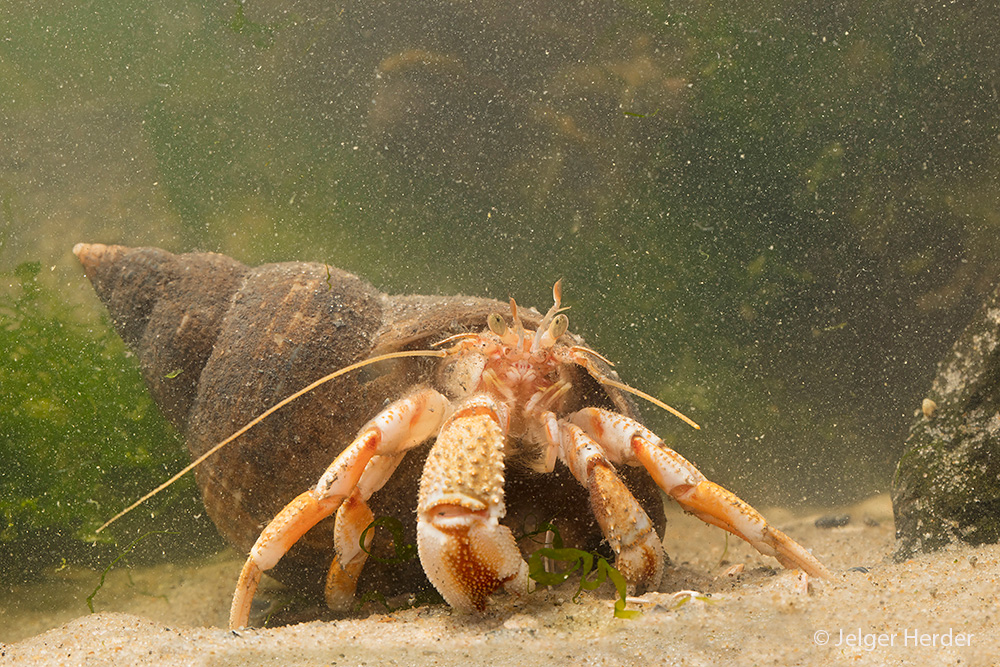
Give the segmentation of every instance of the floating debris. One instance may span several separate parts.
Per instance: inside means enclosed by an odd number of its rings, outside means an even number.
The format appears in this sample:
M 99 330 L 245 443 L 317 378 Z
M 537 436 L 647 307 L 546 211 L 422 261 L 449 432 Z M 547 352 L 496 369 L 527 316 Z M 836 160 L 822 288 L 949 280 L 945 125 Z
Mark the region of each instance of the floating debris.
M 827 529 L 841 527 L 845 526 L 849 523 L 851 518 L 849 514 L 844 514 L 842 515 L 827 515 L 816 519 L 814 524 L 816 528 Z

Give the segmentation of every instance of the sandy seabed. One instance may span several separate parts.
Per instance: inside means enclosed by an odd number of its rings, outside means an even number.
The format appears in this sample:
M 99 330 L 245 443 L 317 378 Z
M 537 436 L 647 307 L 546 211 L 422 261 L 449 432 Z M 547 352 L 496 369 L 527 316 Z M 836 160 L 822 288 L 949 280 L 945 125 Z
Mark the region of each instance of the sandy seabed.
M 411 665 L 415 666 L 588 665 L 598 666 L 841 665 L 1000 665 L 1000 546 L 955 547 L 900 563 L 892 562 L 893 528 L 889 499 L 883 495 L 835 513 L 852 516 L 846 526 L 824 529 L 814 526 L 816 516 L 800 517 L 775 509 L 764 515 L 810 549 L 836 573 L 833 581 L 804 581 L 794 572 L 774 570 L 774 561 L 681 513 L 670 513 L 665 545 L 675 564 L 665 574 L 660 590 L 629 606 L 644 609 L 638 619 L 614 619 L 610 587 L 572 602 L 574 588 L 540 591 L 518 601 L 505 595 L 482 618 L 458 614 L 439 604 L 385 614 L 374 611 L 365 617 L 230 632 L 225 628 L 229 599 L 242 559 L 230 552 L 195 567 L 172 565 L 112 572 L 94 600 L 98 613 L 88 615 L 85 600 L 98 578 L 93 572 L 64 573 L 54 591 L 27 586 L 0 592 L 0 640 L 14 643 L 0 644 L 0 665 Z M 260 592 L 263 599 L 280 593 L 272 586 Z M 745 565 L 742 574 L 725 574 L 735 564 Z M 699 596 L 674 593 L 698 590 Z

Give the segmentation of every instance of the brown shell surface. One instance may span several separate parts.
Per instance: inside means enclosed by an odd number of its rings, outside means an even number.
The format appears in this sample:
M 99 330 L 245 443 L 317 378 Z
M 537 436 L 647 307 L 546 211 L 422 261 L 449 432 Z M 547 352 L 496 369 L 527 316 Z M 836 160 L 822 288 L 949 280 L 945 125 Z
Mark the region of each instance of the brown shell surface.
M 352 274 L 318 263 L 289 262 L 250 268 L 228 257 L 210 253 L 171 254 L 161 249 L 95 245 L 78 245 L 77 254 L 122 338 L 135 352 L 154 399 L 185 438 L 194 458 L 288 395 L 332 371 L 379 353 L 422 348 L 456 333 L 482 330 L 491 311 L 509 317 L 509 304 L 475 297 L 388 296 Z M 248 552 L 261 530 L 289 500 L 310 486 L 363 425 L 387 403 L 423 385 L 439 386 L 440 359 L 413 358 L 381 362 L 340 377 L 279 410 L 202 464 L 195 472 L 207 511 L 223 536 L 242 551 Z M 590 513 L 586 492 L 561 464 L 551 475 L 534 474 L 514 459 L 506 467 L 507 524 L 517 536 L 540 520 L 553 520 L 569 544 L 593 550 L 603 539 Z M 319 595 L 332 554 L 332 517 L 312 528 L 269 574 L 309 594 Z M 393 516 L 402 522 L 408 542 L 414 544 L 418 481 L 429 447 L 413 450 L 390 480 L 369 502 L 376 517 Z M 387 565 L 370 558 L 359 583 L 359 594 L 372 589 L 387 595 L 429 588 L 417 560 Z M 602 387 L 582 369 L 576 369 L 570 409 L 596 404 L 631 414 L 632 405 L 621 393 Z M 659 529 L 664 516 L 656 487 L 643 471 L 631 468 L 619 470 Z M 541 319 L 536 311 L 520 310 L 527 326 Z M 386 549 L 390 538 L 377 536 L 375 550 Z

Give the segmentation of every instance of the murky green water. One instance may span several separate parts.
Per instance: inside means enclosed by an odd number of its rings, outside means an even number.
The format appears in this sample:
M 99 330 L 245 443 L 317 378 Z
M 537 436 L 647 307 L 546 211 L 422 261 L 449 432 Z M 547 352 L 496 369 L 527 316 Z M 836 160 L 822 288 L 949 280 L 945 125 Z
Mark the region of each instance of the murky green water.
M 705 427 L 696 434 L 651 411 L 647 420 L 709 474 L 753 502 L 837 504 L 887 489 L 908 425 L 939 359 L 998 276 L 1000 150 L 996 11 L 979 3 L 803 6 L 799 3 L 525 3 L 253 2 L 14 2 L 0 8 L 0 353 L 0 488 L 2 579 L 19 580 L 40 553 L 38 572 L 58 568 L 63 557 L 101 569 L 130 539 L 199 513 L 190 486 L 100 551 L 80 545 L 98 521 L 181 465 L 184 455 L 140 395 L 137 373 L 100 318 L 102 310 L 69 251 L 79 240 L 219 251 L 251 264 L 290 259 L 319 260 L 354 272 L 389 292 L 477 294 L 546 307 L 553 281 L 562 276 L 572 327 L 616 363 L 623 378 L 689 413 Z M 181 521 L 180 532 L 205 529 L 203 518 Z

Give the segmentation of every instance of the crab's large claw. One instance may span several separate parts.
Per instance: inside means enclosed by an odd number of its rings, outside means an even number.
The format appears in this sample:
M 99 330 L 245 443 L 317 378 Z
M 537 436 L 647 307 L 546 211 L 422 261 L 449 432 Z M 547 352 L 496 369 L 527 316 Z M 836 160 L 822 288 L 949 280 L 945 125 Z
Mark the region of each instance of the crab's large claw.
M 505 514 L 503 487 L 503 460 L 507 415 L 504 407 L 486 395 L 477 395 L 465 401 L 443 427 L 429 455 L 421 478 L 418 509 L 418 551 L 423 569 L 432 583 L 451 606 L 465 610 L 484 610 L 488 595 L 502 586 L 512 593 L 524 593 L 528 586 L 528 570 L 510 530 L 498 522 Z
M 243 568 L 233 599 L 230 616 L 230 629 L 237 629 L 246 626 L 253 596 L 257 588 L 262 572 L 273 567 L 300 537 L 321 520 L 337 511 L 345 499 L 354 493 L 370 462 L 394 462 L 396 456 L 427 439 L 437 431 L 443 421 L 448 401 L 442 394 L 430 389 L 423 389 L 388 406 L 366 425 L 352 443 L 334 460 L 314 488 L 302 493 L 286 506 L 265 528 L 253 547 Z M 349 513 L 347 520 L 362 521 L 366 515 L 362 511 Z M 374 478 L 385 477 L 381 465 L 379 471 L 365 476 Z M 358 495 L 365 495 L 363 487 Z
M 586 408 L 573 414 L 570 420 L 584 430 L 603 447 L 610 459 L 633 465 L 642 465 L 661 489 L 676 500 L 686 510 L 706 522 L 724 529 L 744 539 L 762 553 L 774 557 L 785 567 L 802 570 L 810 575 L 825 578 L 832 576 L 828 569 L 804 548 L 786 535 L 769 524 L 759 512 L 728 490 L 708 480 L 689 462 L 666 445 L 660 438 L 633 419 L 600 408 Z

